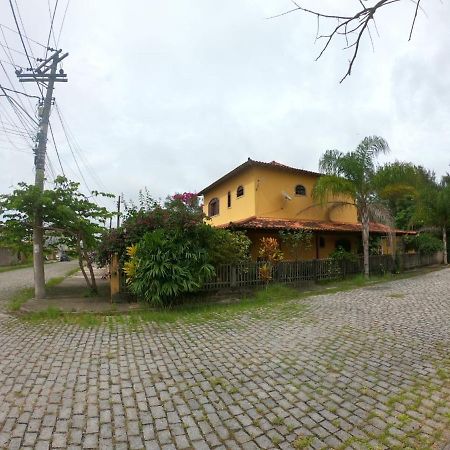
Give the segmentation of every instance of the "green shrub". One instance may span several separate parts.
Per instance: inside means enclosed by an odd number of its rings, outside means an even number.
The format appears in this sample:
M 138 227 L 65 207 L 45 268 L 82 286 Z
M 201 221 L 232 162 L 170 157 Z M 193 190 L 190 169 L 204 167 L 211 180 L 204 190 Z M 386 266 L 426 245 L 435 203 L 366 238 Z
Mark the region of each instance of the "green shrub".
M 233 231 L 217 228 L 210 227 L 210 238 L 207 243 L 209 258 L 210 262 L 215 266 L 219 264 L 237 264 L 243 262 L 248 261 L 250 257 L 250 251 L 251 241 L 243 231 Z
M 347 251 L 341 247 L 337 247 L 329 256 L 329 258 L 336 262 L 340 262 L 343 261 L 351 263 L 353 263 L 357 261 L 357 257 L 356 255 L 352 253 Z
M 182 230 L 168 231 L 159 229 L 145 234 L 138 244 L 136 257 L 138 262 L 135 273 L 130 282 L 130 291 L 140 299 L 146 301 L 154 306 L 165 306 L 171 304 L 173 300 L 183 294 L 196 291 L 200 288 L 203 282 L 214 275 L 214 268 L 208 261 L 207 252 L 199 246 L 196 240 L 188 238 Z
M 414 250 L 426 255 L 434 254 L 439 251 L 443 250 L 443 244 L 441 240 L 434 235 L 430 233 L 422 233 L 412 236 L 405 236 L 403 239 L 407 250 Z

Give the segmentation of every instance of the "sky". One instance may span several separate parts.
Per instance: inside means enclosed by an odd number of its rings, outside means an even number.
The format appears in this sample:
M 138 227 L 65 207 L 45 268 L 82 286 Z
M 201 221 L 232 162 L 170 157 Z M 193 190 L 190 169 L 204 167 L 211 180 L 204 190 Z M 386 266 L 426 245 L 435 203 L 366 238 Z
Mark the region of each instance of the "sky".
M 59 0 L 50 44 L 70 53 L 62 64 L 70 82 L 57 84 L 54 95 L 69 136 L 67 140 L 54 107 L 51 119 L 62 167 L 69 179 L 79 181 L 85 191 L 102 190 L 134 200 L 139 190 L 145 188 L 157 199 L 178 192 L 197 192 L 249 158 L 269 162 L 273 160 L 306 170 L 317 170 L 320 157 L 326 149 L 353 150 L 366 135 L 380 135 L 388 141 L 392 152 L 379 161 L 410 161 L 434 170 L 439 177 L 450 170 L 450 32 L 450 3 L 436 0 L 423 0 L 411 41 L 407 39 L 414 11 L 414 4 L 405 0 L 387 8 L 377 19 L 377 31 L 372 24 L 373 49 L 369 38 L 364 38 L 351 76 L 339 84 L 347 68 L 349 53 L 342 50 L 344 42 L 337 42 L 316 62 L 322 41 L 315 41 L 317 23 L 314 17 L 296 12 L 276 18 L 269 17 L 293 8 L 288 0 L 171 1 L 137 0 L 130 2 L 99 0 Z M 8 193 L 19 181 L 34 182 L 32 143 L 5 97 L 0 97 L 0 193 Z M 18 34 L 0 26 L 0 62 L 0 85 L 15 89 L 37 95 L 36 86 L 18 83 L 11 63 L 29 67 Z M 27 36 L 43 44 L 47 42 L 55 0 L 14 0 L 13 5 Z M 16 30 L 9 0 L 0 0 L 0 24 Z M 54 146 L 49 142 L 49 181 L 61 172 Z M 305 0 L 304 5 L 335 12 L 333 0 Z M 31 41 L 29 52 L 38 58 L 44 55 L 45 49 Z M 24 99 L 24 107 L 34 116 L 34 99 Z M 359 3 L 355 0 L 346 0 L 340 6 L 348 11 Z M 326 22 L 321 22 L 322 32 L 327 30 Z

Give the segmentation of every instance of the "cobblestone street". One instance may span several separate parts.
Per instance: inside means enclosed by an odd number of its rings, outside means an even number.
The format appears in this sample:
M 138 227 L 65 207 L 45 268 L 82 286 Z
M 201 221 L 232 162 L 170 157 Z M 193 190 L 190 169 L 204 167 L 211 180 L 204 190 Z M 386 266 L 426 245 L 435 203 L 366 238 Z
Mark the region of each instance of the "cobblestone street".
M 81 448 L 128 449 L 300 449 L 304 448 L 353 449 L 447 449 L 450 443 L 450 330 L 450 269 L 445 269 L 420 276 L 339 293 L 289 302 L 283 306 L 250 310 L 230 318 L 217 315 L 217 320 L 168 323 L 145 323 L 136 327 L 111 322 L 110 326 L 85 328 L 60 322 L 30 323 L 5 314 L 0 315 L 0 448 L 15 449 Z

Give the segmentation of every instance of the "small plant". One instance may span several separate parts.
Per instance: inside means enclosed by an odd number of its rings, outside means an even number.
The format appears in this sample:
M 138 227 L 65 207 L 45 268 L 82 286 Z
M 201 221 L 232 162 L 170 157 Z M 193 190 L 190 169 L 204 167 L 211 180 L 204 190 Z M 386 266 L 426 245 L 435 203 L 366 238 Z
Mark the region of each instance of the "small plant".
M 268 261 L 272 263 L 276 263 L 282 260 L 284 256 L 280 249 L 279 243 L 276 238 L 268 237 L 263 237 L 260 242 L 260 247 L 258 256 L 263 260 Z
M 277 435 L 273 435 L 275 436 L 272 436 L 271 440 L 274 445 L 277 445 L 281 443 L 281 437 Z
M 259 269 L 260 278 L 264 281 L 266 285 L 272 280 L 273 267 L 280 261 L 283 259 L 283 254 L 280 249 L 278 240 L 274 238 L 268 237 L 263 237 L 260 242 L 260 247 L 258 255 L 262 260 L 267 262 Z
M 301 436 L 294 441 L 293 444 L 294 449 L 299 450 L 308 448 L 312 443 L 313 439 L 313 437 L 311 436 Z
M 224 389 L 227 384 L 227 383 L 225 379 L 220 377 L 213 377 L 209 378 L 209 380 L 210 383 L 213 388 L 219 386 L 223 387 Z
M 267 285 L 272 279 L 272 267 L 267 263 L 260 267 L 259 270 L 259 276 L 262 281 Z
M 280 425 L 284 424 L 284 419 L 282 417 L 276 416 L 272 421 L 273 424 L 277 426 Z

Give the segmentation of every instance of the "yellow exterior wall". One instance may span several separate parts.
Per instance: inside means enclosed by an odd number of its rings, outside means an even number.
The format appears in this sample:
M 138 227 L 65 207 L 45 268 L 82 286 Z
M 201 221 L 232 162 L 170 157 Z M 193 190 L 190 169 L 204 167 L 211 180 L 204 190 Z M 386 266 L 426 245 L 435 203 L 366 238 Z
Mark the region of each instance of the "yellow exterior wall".
M 245 171 L 229 180 L 226 181 L 209 192 L 204 195 L 204 205 L 203 209 L 205 214 L 208 215 L 208 204 L 212 199 L 217 197 L 219 200 L 219 214 L 211 218 L 210 224 L 214 226 L 230 223 L 229 222 L 242 220 L 255 215 L 255 177 L 254 168 Z M 238 198 L 236 195 L 236 190 L 241 184 L 244 188 L 244 195 Z M 231 207 L 227 208 L 227 195 L 230 190 L 231 194 Z
M 276 238 L 280 244 L 280 248 L 284 255 L 284 260 L 288 261 L 293 260 L 307 260 L 316 259 L 317 254 L 319 259 L 323 259 L 328 258 L 331 253 L 336 249 L 336 240 L 347 239 L 351 242 L 351 252 L 356 254 L 360 240 L 360 236 L 358 233 L 354 234 L 351 233 L 347 234 L 330 233 L 324 234 L 323 233 L 313 234 L 312 245 L 310 249 L 300 249 L 300 254 L 296 254 L 291 248 L 280 239 L 279 233 L 275 231 L 250 230 L 246 233 L 252 242 L 250 251 L 252 260 L 257 260 L 260 247 L 261 239 L 264 237 L 269 237 Z M 324 238 L 324 247 L 320 247 L 319 242 L 319 237 Z
M 326 207 L 316 206 L 311 195 L 317 176 L 306 174 L 297 174 L 275 168 L 257 167 L 253 169 L 254 173 L 256 209 L 256 216 L 261 217 L 287 219 L 296 220 L 316 220 L 327 221 L 331 220 L 343 222 L 357 222 L 357 218 L 356 209 L 350 205 L 343 208 L 338 208 L 329 213 Z M 298 183 L 306 187 L 306 195 L 295 195 L 295 188 Z M 286 199 L 283 193 L 289 194 L 291 200 Z M 248 217 L 244 215 L 242 219 Z
M 348 234 L 328 233 L 326 234 L 319 234 L 319 237 L 322 237 L 324 240 L 324 247 L 319 246 L 318 253 L 318 259 L 323 259 L 328 258 L 331 253 L 336 249 L 336 241 L 340 240 L 345 239 L 349 240 L 351 245 L 351 253 L 356 254 L 358 250 L 358 246 L 360 241 L 360 234 Z M 318 241 L 319 244 L 319 238 Z

